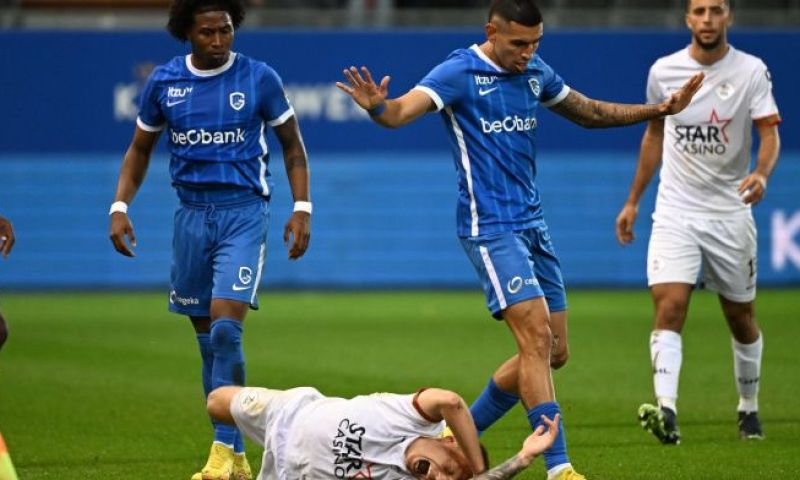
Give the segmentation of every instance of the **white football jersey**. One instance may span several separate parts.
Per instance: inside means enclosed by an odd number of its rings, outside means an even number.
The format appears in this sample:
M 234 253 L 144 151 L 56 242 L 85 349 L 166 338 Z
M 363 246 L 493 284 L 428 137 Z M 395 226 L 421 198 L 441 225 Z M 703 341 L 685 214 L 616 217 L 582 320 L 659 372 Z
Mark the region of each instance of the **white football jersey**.
M 772 85 L 768 68 L 759 58 L 737 50 L 731 46 L 724 57 L 712 65 L 702 65 L 690 57 L 688 48 L 657 60 L 650 69 L 647 88 L 648 103 L 661 103 L 677 90 L 694 74 L 704 71 L 706 79 L 689 106 L 683 112 L 665 118 L 663 157 L 656 207 L 657 211 L 679 211 L 687 215 L 715 217 L 719 215 L 750 215 L 750 206 L 743 203 L 737 190 L 750 168 L 753 120 L 779 114 L 772 92 Z
M 285 430 L 285 441 L 274 454 L 284 457 L 282 464 L 286 472 L 291 472 L 291 479 L 381 479 L 390 480 L 415 478 L 407 470 L 405 462 L 405 451 L 412 442 L 421 436 L 436 437 L 444 428 L 444 422 L 429 422 L 417 411 L 413 403 L 414 395 L 403 395 L 380 393 L 349 399 L 324 397 L 310 402 L 298 409 Z

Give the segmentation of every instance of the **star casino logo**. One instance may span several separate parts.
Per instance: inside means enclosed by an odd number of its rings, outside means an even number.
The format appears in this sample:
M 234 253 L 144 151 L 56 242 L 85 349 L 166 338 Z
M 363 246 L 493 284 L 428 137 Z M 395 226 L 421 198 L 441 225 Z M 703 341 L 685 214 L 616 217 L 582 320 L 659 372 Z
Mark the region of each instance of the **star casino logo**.
M 715 109 L 712 109 L 709 121 L 699 125 L 679 125 L 675 127 L 675 148 L 687 154 L 724 155 L 726 153 L 729 140 L 726 129 L 733 119 L 720 119 Z

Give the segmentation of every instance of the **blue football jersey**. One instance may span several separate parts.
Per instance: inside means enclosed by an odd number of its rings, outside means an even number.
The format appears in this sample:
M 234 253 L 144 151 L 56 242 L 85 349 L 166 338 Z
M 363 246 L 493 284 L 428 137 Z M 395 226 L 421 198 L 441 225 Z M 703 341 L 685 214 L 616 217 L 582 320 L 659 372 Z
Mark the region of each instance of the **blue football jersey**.
M 415 88 L 428 94 L 434 102 L 446 125 L 458 175 L 459 196 L 457 210 L 458 235 L 464 237 L 520 230 L 530 228 L 543 220 L 539 195 L 536 185 L 536 149 L 537 109 L 539 105 L 552 106 L 565 98 L 570 90 L 560 77 L 536 54 L 529 63 L 525 72 L 512 74 L 493 63 L 476 44 L 468 49 L 456 50 L 442 63 L 435 67 Z
M 199 70 L 191 64 L 190 55 L 176 57 L 155 69 L 142 92 L 138 126 L 144 130 L 154 132 L 165 130 L 171 155 L 170 170 L 172 181 L 182 199 L 189 200 L 206 198 L 202 193 L 209 190 L 232 188 L 269 198 L 272 185 L 268 166 L 269 156 L 265 133 L 265 124 L 274 127 L 282 124 L 295 114 L 285 94 L 281 79 L 273 69 L 264 63 L 232 52 L 227 63 L 215 70 Z

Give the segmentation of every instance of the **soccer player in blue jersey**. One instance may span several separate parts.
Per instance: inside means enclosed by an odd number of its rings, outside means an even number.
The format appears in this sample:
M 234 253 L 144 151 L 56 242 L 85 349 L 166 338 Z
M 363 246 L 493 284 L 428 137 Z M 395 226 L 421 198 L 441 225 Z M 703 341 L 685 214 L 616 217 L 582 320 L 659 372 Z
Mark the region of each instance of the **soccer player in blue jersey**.
M 377 85 L 366 67 L 345 69 L 346 83 L 336 83 L 379 124 L 392 129 L 406 124 L 430 111 L 442 112 L 458 173 L 457 233 L 480 278 L 492 316 L 505 320 L 516 340 L 518 352 L 495 371 L 485 390 L 471 407 L 478 431 L 484 431 L 521 400 L 532 428 L 539 427 L 541 415 L 552 417 L 561 410 L 555 400 L 550 368 L 558 368 L 567 361 L 567 304 L 560 266 L 544 218 L 535 180 L 537 108 L 540 104 L 584 127 L 606 127 L 627 125 L 677 113 L 686 107 L 702 82 L 702 75 L 695 76 L 663 103 L 652 105 L 623 105 L 592 100 L 565 85 L 561 78 L 536 52 L 543 35 L 542 16 L 533 0 L 492 0 L 485 29 L 487 38 L 482 44 L 454 51 L 444 62 L 434 68 L 414 89 L 396 99 L 388 99 L 388 75 Z M 569 463 L 563 429 L 554 444 L 544 455 L 549 479 L 582 479 Z
M 311 206 L 307 157 L 297 121 L 277 73 L 264 63 L 231 51 L 235 32 L 245 17 L 243 0 L 173 0 L 167 28 L 176 39 L 191 42 L 191 52 L 155 68 L 141 95 L 141 107 L 133 139 L 122 164 L 115 200 L 111 208 L 110 237 L 118 253 L 133 257 L 136 240 L 127 210 L 142 182 L 153 150 L 161 132 L 165 130 L 170 154 L 170 174 L 181 204 L 175 213 L 169 310 L 189 317 L 197 336 L 202 362 L 202 382 L 206 395 L 217 386 L 244 385 L 245 367 L 241 341 L 243 321 L 249 309 L 259 308 L 256 295 L 264 264 L 272 182 L 268 168 L 269 154 L 264 130 L 270 125 L 281 144 L 286 170 L 294 200 L 294 210 L 283 231 L 290 260 L 302 257 L 309 243 Z M 252 479 L 240 432 L 233 427 L 214 421 L 214 439 L 207 465 L 191 479 Z

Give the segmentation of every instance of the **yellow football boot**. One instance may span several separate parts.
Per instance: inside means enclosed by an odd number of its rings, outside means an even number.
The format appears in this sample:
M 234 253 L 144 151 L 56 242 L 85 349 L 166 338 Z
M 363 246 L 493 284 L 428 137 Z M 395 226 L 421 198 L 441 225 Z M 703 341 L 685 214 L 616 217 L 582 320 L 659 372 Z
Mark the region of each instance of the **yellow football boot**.
M 253 480 L 253 477 L 251 469 L 246 457 L 245 453 L 238 454 L 234 453 L 234 461 L 232 471 L 232 480 Z
M 202 470 L 191 477 L 191 480 L 231 480 L 234 461 L 234 456 L 233 449 L 217 442 L 213 442 L 207 462 Z
M 576 472 L 572 466 L 562 469 L 558 474 L 557 474 L 548 480 L 586 480 L 586 477 Z

